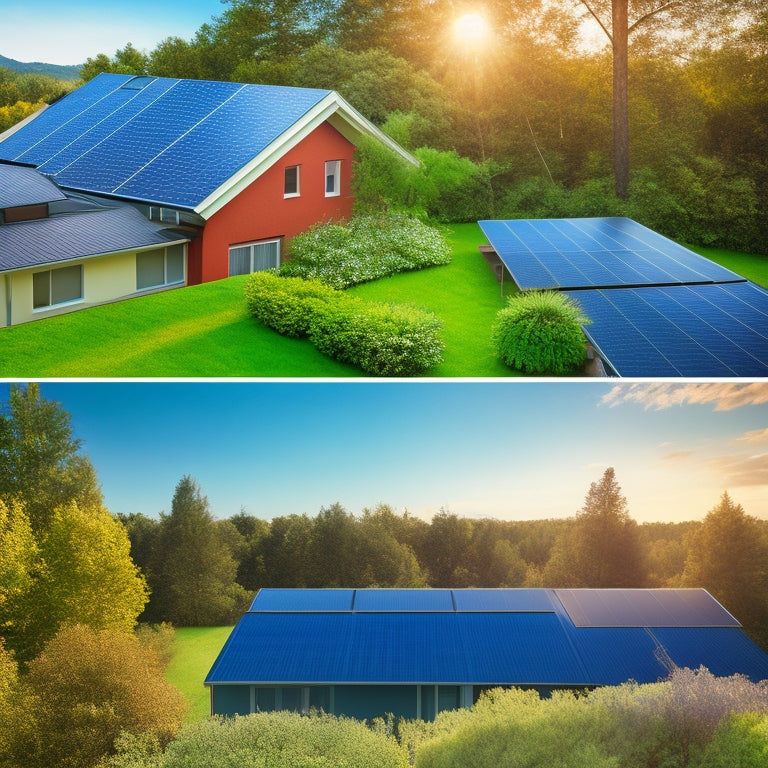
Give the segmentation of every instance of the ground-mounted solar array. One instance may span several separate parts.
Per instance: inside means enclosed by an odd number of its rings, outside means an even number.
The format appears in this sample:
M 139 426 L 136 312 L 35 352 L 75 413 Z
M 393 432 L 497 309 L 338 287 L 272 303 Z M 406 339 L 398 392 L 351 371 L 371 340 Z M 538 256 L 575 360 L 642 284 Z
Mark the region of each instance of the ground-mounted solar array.
M 625 217 L 539 220 L 481 221 L 480 225 L 494 251 L 521 290 L 562 290 L 578 302 L 590 321 L 584 332 L 612 374 L 633 377 L 768 377 L 768 292 L 741 276 Z
M 63 187 L 191 209 L 197 206 L 331 93 L 326 90 L 101 74 L 59 102 L 54 103 L 26 127 L 0 142 L 0 160 L 35 167 Z

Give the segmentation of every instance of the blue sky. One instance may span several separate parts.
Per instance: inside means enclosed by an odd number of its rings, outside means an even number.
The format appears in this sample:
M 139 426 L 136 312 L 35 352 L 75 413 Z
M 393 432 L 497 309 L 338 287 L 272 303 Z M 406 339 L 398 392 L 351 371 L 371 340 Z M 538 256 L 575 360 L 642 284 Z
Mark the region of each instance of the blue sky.
M 175 36 L 190 40 L 199 27 L 224 11 L 228 7 L 219 0 L 130 0 L 71 0 L 65 3 L 58 0 L 2 0 L 0 7 L 0 55 L 24 62 L 42 61 L 48 63 L 69 65 L 82 64 L 88 58 L 103 52 L 110 56 L 130 42 L 140 50 L 152 50 L 163 38 Z
M 71 415 L 74 431 L 98 472 L 107 505 L 113 512 L 141 512 L 154 516 L 169 508 L 175 485 L 185 473 L 197 478 L 217 518 L 235 514 L 242 508 L 265 519 L 294 513 L 314 515 L 337 500 L 354 515 L 381 502 L 427 519 L 442 507 L 463 516 L 526 519 L 570 516 L 580 508 L 590 483 L 599 479 L 605 468 L 612 465 L 636 521 L 701 519 L 725 490 L 751 514 L 768 519 L 768 383 L 636 384 L 590 381 L 578 382 L 415 382 L 411 383 L 211 382 L 85 382 L 41 383 L 43 397 L 61 402 Z M 0 400 L 7 401 L 7 385 L 2 386 Z

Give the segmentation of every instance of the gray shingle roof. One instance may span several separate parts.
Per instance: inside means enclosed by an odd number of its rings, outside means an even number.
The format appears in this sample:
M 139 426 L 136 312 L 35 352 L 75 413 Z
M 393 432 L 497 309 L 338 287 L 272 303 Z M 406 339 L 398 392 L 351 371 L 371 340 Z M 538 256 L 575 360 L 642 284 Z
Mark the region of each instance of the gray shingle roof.
M 64 193 L 52 182 L 34 169 L 25 167 L 0 164 L 0 209 L 36 205 L 65 199 Z

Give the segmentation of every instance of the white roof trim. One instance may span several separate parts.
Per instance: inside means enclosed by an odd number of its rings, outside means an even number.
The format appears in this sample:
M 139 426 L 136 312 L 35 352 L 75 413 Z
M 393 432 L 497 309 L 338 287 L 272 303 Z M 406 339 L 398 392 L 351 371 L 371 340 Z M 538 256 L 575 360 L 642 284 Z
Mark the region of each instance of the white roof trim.
M 413 165 L 418 165 L 419 161 L 357 111 L 337 93 L 331 92 L 315 105 L 287 130 L 279 136 L 239 171 L 231 177 L 194 208 L 194 212 L 206 219 L 210 218 L 277 162 L 283 156 L 297 145 L 321 124 L 327 120 L 348 140 L 352 140 L 355 135 L 366 134 L 377 139 L 394 152 Z

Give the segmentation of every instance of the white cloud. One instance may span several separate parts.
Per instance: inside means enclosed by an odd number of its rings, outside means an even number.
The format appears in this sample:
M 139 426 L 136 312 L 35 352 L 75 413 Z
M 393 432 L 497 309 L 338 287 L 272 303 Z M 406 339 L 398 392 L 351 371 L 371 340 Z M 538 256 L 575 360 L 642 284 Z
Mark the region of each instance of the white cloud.
M 768 427 L 765 428 L 754 430 L 745 433 L 736 439 L 736 441 L 751 442 L 757 443 L 768 442 Z
M 611 407 L 632 402 L 642 405 L 646 409 L 661 410 L 687 404 L 712 404 L 716 411 L 727 411 L 750 405 L 760 405 L 768 403 L 768 382 L 714 382 L 710 383 L 650 383 L 616 384 L 602 399 L 602 403 Z

